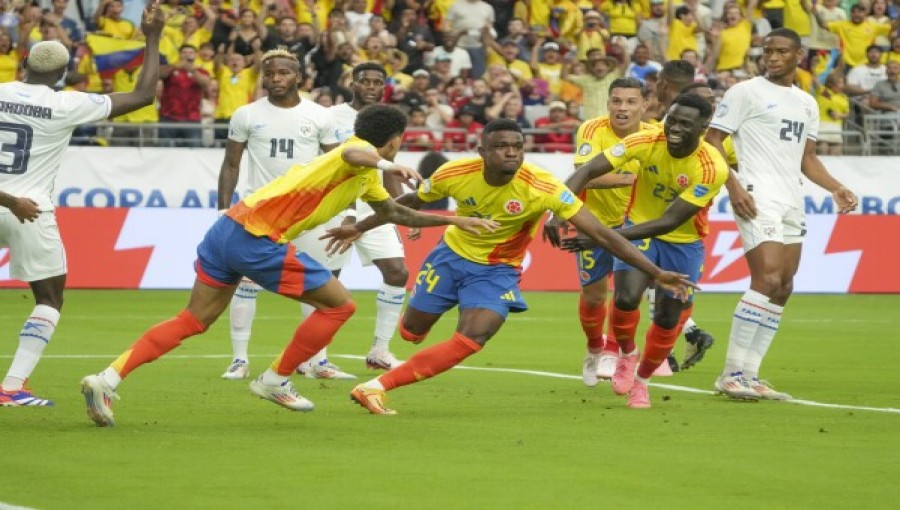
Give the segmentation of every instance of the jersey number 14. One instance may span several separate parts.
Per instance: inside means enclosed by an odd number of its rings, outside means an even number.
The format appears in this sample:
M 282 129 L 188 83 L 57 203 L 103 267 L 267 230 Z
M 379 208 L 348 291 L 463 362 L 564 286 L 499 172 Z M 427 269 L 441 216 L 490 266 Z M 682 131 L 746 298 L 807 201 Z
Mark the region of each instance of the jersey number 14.
M 293 159 L 294 147 L 294 139 L 280 139 L 272 138 L 270 141 L 270 157 L 274 158 L 277 157 L 279 152 L 285 154 L 286 159 Z

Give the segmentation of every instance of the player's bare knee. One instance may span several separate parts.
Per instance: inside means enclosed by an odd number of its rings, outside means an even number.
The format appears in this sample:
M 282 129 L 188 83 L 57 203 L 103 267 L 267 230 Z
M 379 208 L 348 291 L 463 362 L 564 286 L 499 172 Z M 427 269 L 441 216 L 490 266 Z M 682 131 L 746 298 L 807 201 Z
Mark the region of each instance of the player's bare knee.
M 382 274 L 384 284 L 398 287 L 405 287 L 409 277 L 409 272 L 403 263 L 401 258 L 398 262 L 379 264 Z
M 615 307 L 624 311 L 632 311 L 638 309 L 641 299 L 639 295 L 630 295 L 627 293 L 623 292 L 621 293 L 617 293 L 614 299 Z
M 414 343 L 419 343 L 424 340 L 427 336 L 429 329 L 422 328 L 421 326 L 417 327 L 416 325 L 409 322 L 404 319 L 399 326 L 399 334 L 403 340 Z

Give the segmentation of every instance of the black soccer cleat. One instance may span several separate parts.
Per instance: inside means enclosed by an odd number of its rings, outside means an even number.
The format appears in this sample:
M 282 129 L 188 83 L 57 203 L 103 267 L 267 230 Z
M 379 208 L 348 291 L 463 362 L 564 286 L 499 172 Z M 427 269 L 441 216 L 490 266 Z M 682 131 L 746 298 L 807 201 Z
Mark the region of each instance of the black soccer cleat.
M 667 357 L 667 362 L 672 372 L 675 373 L 680 371 L 680 367 L 678 362 L 674 354 L 670 353 Z
M 687 341 L 685 348 L 685 353 L 684 360 L 681 367 L 683 370 L 687 370 L 702 360 L 707 350 L 711 348 L 715 341 L 712 335 L 700 328 L 696 328 L 691 331 L 685 333 L 685 337 Z

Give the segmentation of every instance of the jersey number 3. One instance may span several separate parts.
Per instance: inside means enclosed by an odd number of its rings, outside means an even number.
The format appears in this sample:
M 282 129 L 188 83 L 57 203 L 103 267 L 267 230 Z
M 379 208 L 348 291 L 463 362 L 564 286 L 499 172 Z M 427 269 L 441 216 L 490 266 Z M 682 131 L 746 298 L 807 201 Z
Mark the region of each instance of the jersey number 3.
M 803 130 L 805 124 L 803 122 L 793 121 L 786 119 L 782 119 L 781 122 L 783 126 L 780 132 L 780 140 L 801 142 Z
M 23 124 L 8 123 L 0 122 L 0 174 L 23 174 L 26 172 L 33 138 L 33 131 L 31 127 Z

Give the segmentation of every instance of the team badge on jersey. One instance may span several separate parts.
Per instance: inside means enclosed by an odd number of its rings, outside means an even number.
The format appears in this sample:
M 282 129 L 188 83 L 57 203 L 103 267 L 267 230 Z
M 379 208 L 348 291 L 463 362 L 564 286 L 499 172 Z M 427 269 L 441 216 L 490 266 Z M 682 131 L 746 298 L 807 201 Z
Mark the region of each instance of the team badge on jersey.
M 729 110 L 727 104 L 721 103 L 718 107 L 715 114 L 716 117 L 723 117 L 727 115 Z
M 687 187 L 690 183 L 688 176 L 685 174 L 681 174 L 676 177 L 676 182 L 682 189 Z
M 592 147 L 590 143 L 584 142 L 586 143 L 582 143 L 578 150 L 578 154 L 582 156 L 586 156 L 591 153 L 592 149 Z
M 516 199 L 509 199 L 505 204 L 504 208 L 508 214 L 518 214 L 522 212 L 524 208 L 523 204 L 520 200 Z
M 310 137 L 313 133 L 313 127 L 308 125 L 301 125 L 300 128 L 300 132 L 303 137 Z
M 626 149 L 623 143 L 619 143 L 614 146 L 610 149 L 610 154 L 615 157 L 622 157 L 625 153 Z
M 98 94 L 92 93 L 89 94 L 89 99 L 93 102 L 97 103 L 98 104 L 103 104 L 105 100 L 104 96 Z
M 573 204 L 575 201 L 574 195 L 570 191 L 566 190 L 561 194 L 559 198 L 560 202 L 564 203 L 565 204 Z

